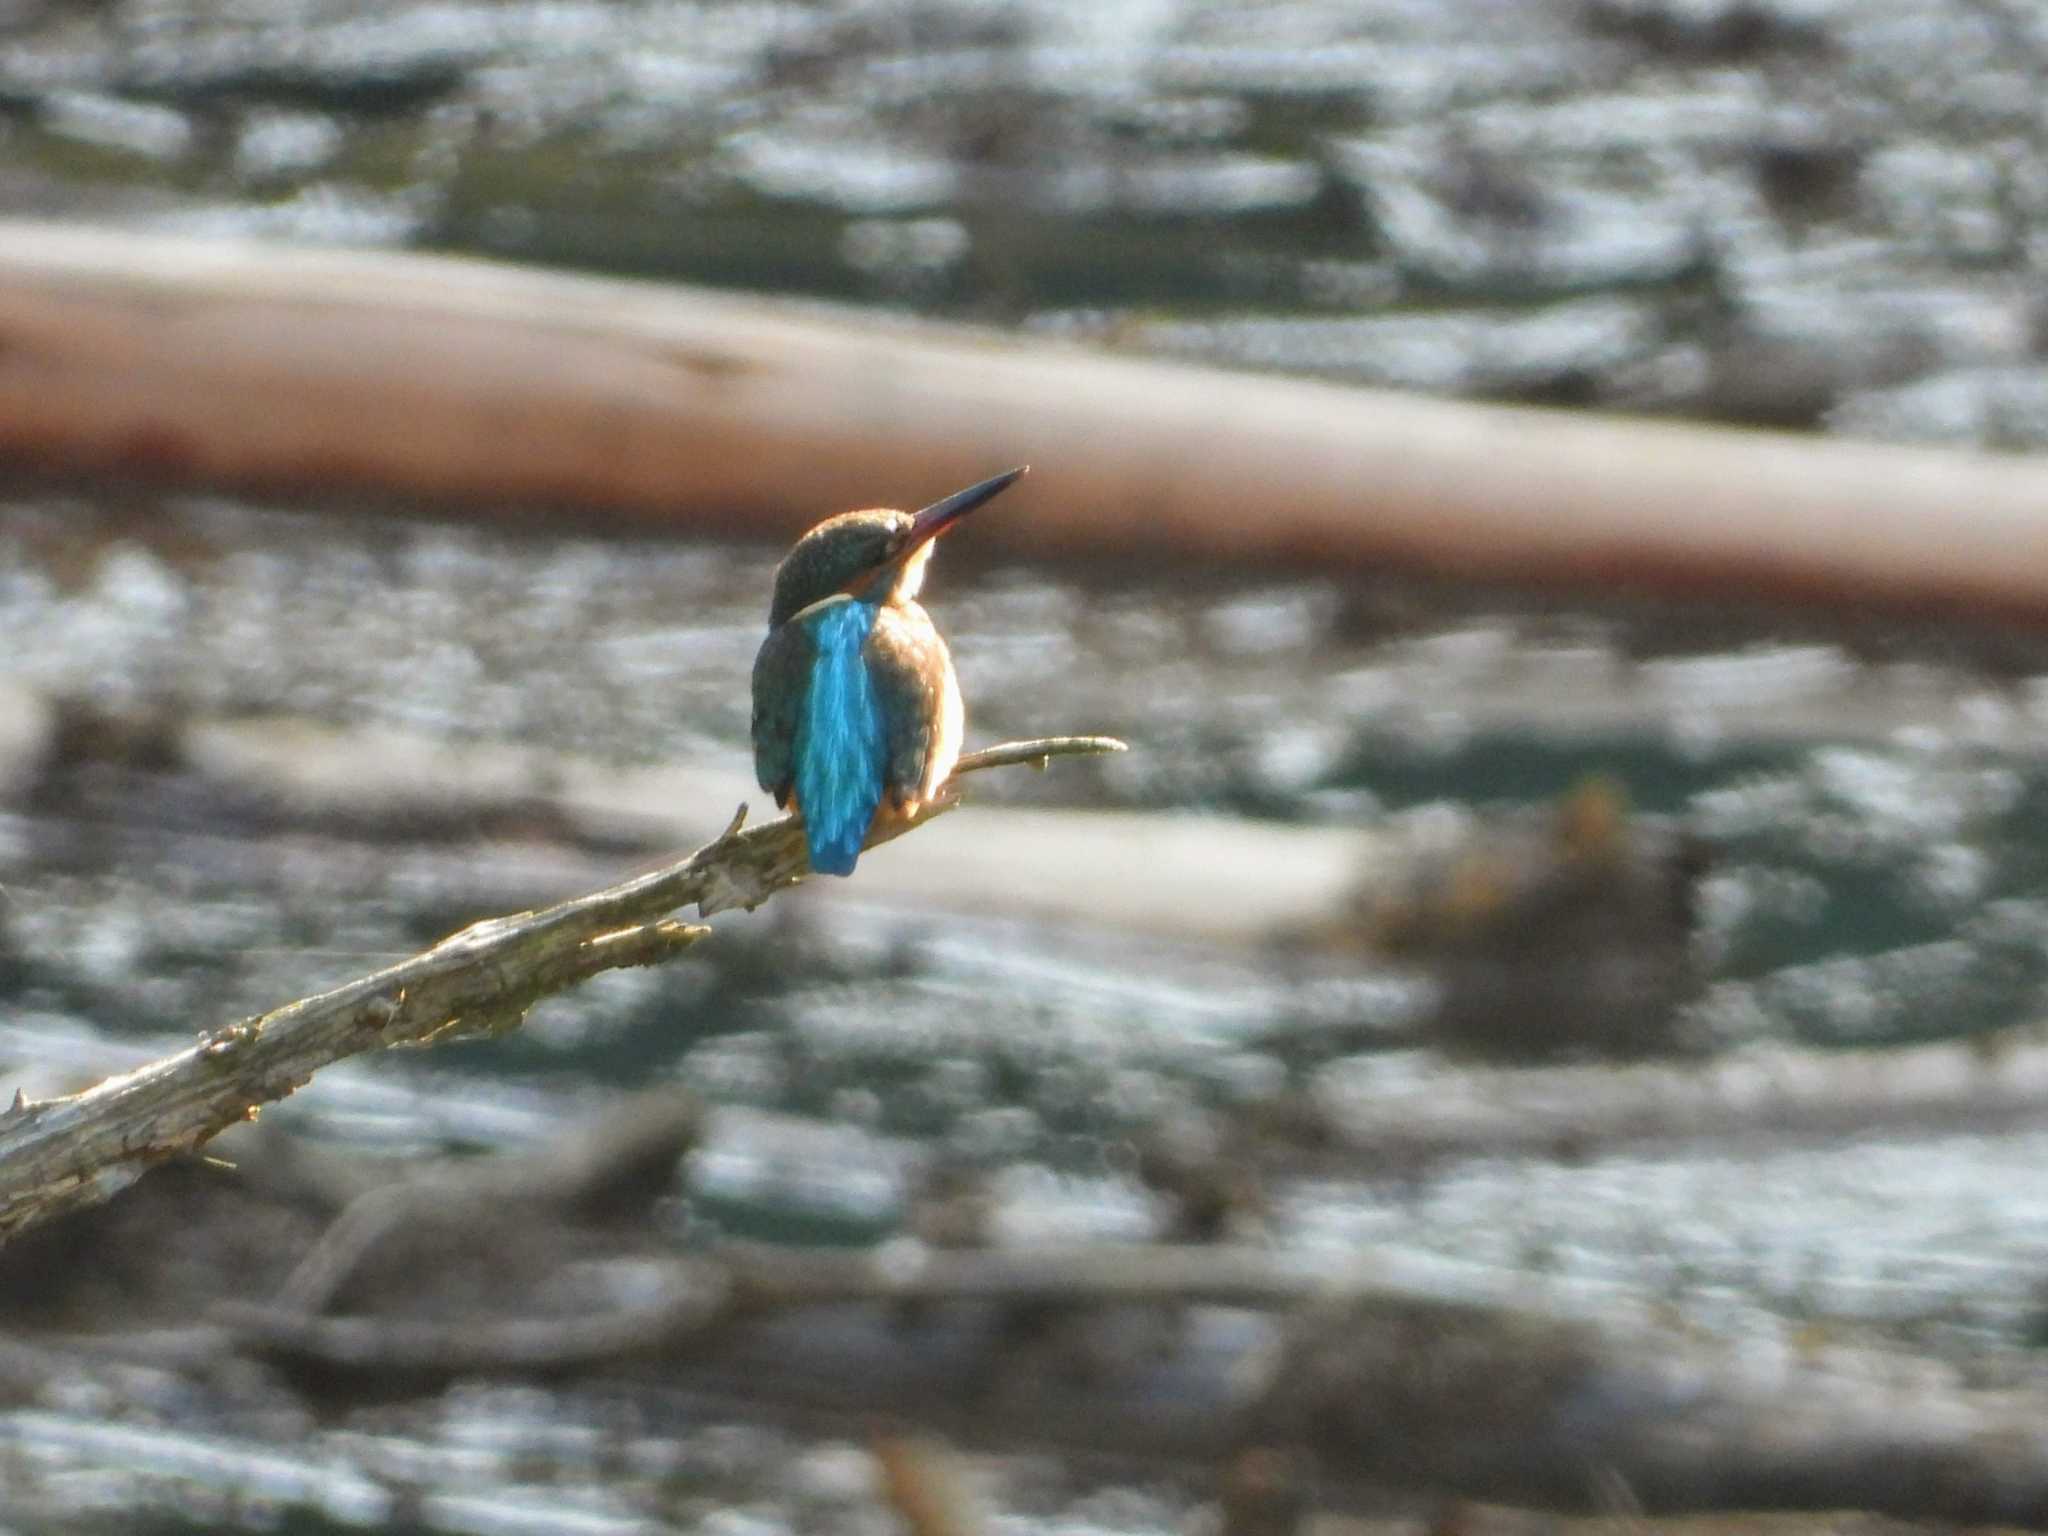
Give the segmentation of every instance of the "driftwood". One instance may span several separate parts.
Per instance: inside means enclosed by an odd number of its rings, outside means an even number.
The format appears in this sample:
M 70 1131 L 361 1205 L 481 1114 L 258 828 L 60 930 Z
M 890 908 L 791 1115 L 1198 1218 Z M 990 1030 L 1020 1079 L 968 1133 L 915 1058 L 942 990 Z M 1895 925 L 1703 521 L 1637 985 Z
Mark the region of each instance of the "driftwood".
M 1161 363 L 988 333 L 435 257 L 304 249 L 12 223 L 0 225 L 0 456 L 44 472 L 113 471 L 181 481 L 298 490 L 372 489 L 491 505 L 567 501 L 652 528 L 725 523 L 783 537 L 829 508 L 922 497 L 1014 461 L 1037 463 L 1035 490 L 976 537 L 1039 556 L 1113 551 L 1222 561 L 1391 566 L 1511 580 L 1943 609 L 1960 616 L 2048 620 L 2048 465 L 2041 461 L 1481 406 Z
M 2048 1525 L 2048 1455 L 2031 1427 L 2048 1408 L 2038 1388 L 1970 1389 L 1943 1367 L 1830 1347 L 1721 1346 L 1676 1334 L 1645 1312 L 1573 1302 L 1521 1277 L 1420 1259 L 1326 1257 L 1247 1246 L 1146 1244 L 944 1250 L 907 1240 L 864 1252 L 724 1244 L 678 1255 L 648 1218 L 700 1116 L 685 1097 L 657 1093 L 518 1156 L 436 1166 L 401 1181 L 413 1231 L 386 1224 L 357 1255 L 389 1273 L 295 1305 L 291 1291 L 251 1303 L 248 1276 L 223 1271 L 215 1295 L 193 1294 L 189 1265 L 151 1264 L 143 1272 L 169 1288 L 170 1328 L 96 1315 L 91 1335 L 36 1329 L 0 1341 L 0 1383 L 106 1377 L 140 1366 L 234 1388 L 233 1359 L 267 1361 L 332 1405 L 435 1392 L 457 1376 L 576 1378 L 778 1418 L 864 1435 L 879 1420 L 983 1449 L 1059 1451 L 1107 1470 L 1143 1468 L 1198 1482 L 1252 1454 L 1256 1471 L 1301 1479 L 1305 1504 L 1383 1509 L 1391 1490 L 1582 1509 L 1864 1508 L 1912 1517 Z M 188 1158 L 191 1180 L 153 1179 L 120 1203 L 83 1216 L 97 1228 L 73 1259 L 94 1266 L 151 1231 L 263 1225 L 292 1197 L 266 1175 L 210 1170 Z M 0 1259 L 0 1285 L 17 1285 L 36 1261 L 16 1248 Z M 301 1264 L 377 1196 L 374 1188 L 343 1213 Z M 418 1230 L 438 1227 L 458 1240 L 423 1251 Z
M 1858 1053 L 1757 1046 L 1715 1059 L 1644 1065 L 1492 1069 L 1467 1062 L 1413 1075 L 1337 1074 L 1309 1100 L 1255 1108 L 1247 1131 L 1267 1171 L 1330 1165 L 1410 1173 L 1471 1157 L 1580 1157 L 1669 1145 L 1807 1143 L 1880 1130 L 1892 1137 L 2016 1127 L 2048 1122 L 2048 1037 L 2026 1026 L 1987 1037 Z M 210 868 L 267 893 L 303 872 L 237 831 L 335 828 L 371 842 L 402 836 L 402 856 L 442 907 L 482 911 L 540 902 L 593 884 L 604 867 L 704 835 L 692 808 L 728 802 L 747 788 L 736 776 L 696 767 L 632 769 L 474 745 L 451 751 L 424 740 L 268 719 L 179 722 L 171 770 L 202 780 L 221 829 L 130 827 L 139 856 Z M 1218 816 L 1171 817 L 984 805 L 972 819 L 928 826 L 913 859 L 878 861 L 830 893 L 833 898 L 1026 917 L 1037 908 L 1081 945 L 1116 944 L 1132 965 L 1234 956 L 1248 984 L 1269 968 L 1271 986 L 1316 965 L 1342 966 L 1355 957 L 1257 948 L 1285 926 L 1333 925 L 1362 894 L 1413 892 L 1425 855 L 1393 829 L 1283 827 Z M 1284 1014 L 1257 1044 L 1305 1066 L 1390 1041 L 1385 1023 L 1362 1030 L 1313 1010 Z M 548 838 L 430 845 L 416 829 L 490 827 L 498 810 L 509 820 L 564 829 Z M 143 817 L 156 798 L 114 779 L 110 808 Z M 26 814 L 0 822 L 47 843 L 62 830 Z M 1501 829 L 1480 821 L 1474 846 L 1499 853 Z M 1215 870 L 1230 870 L 1230 901 L 1213 899 Z M 1001 890 L 988 890 L 988 868 L 1004 870 Z
M 880 1435 L 872 1448 L 887 1499 L 912 1536 L 976 1536 L 990 1529 L 989 1519 L 951 1449 L 941 1441 L 925 1437 Z
M 2048 1122 L 2048 1032 L 2031 1024 L 1972 1039 L 1859 1053 L 1762 1046 L 1708 1061 L 1509 1069 L 1480 1067 L 1430 1073 L 1425 1082 L 1335 1081 L 1282 1130 L 1308 1133 L 1308 1148 L 1277 1153 L 1283 1163 L 1296 1155 L 1313 1165 L 1339 1154 L 1348 1163 L 1404 1174 L 1469 1156 L 1590 1158 L 1636 1150 L 1717 1144 L 1752 1149 L 1877 1134 L 1893 1138 L 1961 1133 L 1982 1134 Z
M 1271 1252 L 1141 1249 L 933 1256 L 930 1266 L 870 1264 L 867 1290 L 832 1305 L 803 1272 L 825 1255 L 773 1254 L 794 1273 L 772 1312 L 738 1310 L 729 1323 L 668 1344 L 635 1367 L 720 1397 L 854 1416 L 894 1413 L 977 1445 L 1045 1445 L 1074 1452 L 1204 1467 L 1247 1445 L 1302 1445 L 1312 1456 L 1324 1500 L 1343 1507 L 1393 1486 L 1568 1508 L 1600 1508 L 1613 1480 L 1650 1510 L 1859 1507 L 1903 1515 L 2048 1524 L 2048 1460 L 2027 1428 L 2048 1405 L 2038 1394 L 1974 1392 L 1925 1367 L 1821 1356 L 1764 1371 L 1657 1329 L 1607 1326 L 1549 1312 L 1534 1302 L 1460 1300 L 1344 1274 L 1311 1275 Z M 972 1274 L 1000 1305 L 966 1305 L 962 1280 Z
M 1437 1295 L 1368 1264 L 1335 1269 L 1264 1249 L 1132 1247 L 936 1252 L 913 1246 L 874 1253 L 744 1248 L 638 1265 L 634 1304 L 567 1316 L 426 1321 L 408 1317 L 314 1317 L 277 1307 L 224 1302 L 209 1328 L 134 1343 L 137 1358 L 197 1362 L 242 1352 L 369 1390 L 469 1373 L 625 1376 L 763 1408 L 861 1422 L 886 1414 L 985 1447 L 1053 1449 L 1120 1462 L 1198 1469 L 1250 1446 L 1302 1447 L 1322 1501 L 1356 1507 L 1393 1486 L 1562 1508 L 1601 1509 L 1617 1486 L 1647 1511 L 1855 1507 L 1910 1517 L 2048 1524 L 2048 1458 L 2028 1428 L 2048 1406 L 2038 1393 L 1973 1391 L 1924 1364 L 1822 1352 L 1765 1367 L 1642 1324 L 1604 1324 L 1546 1310 L 1538 1300 Z
M 1596 778 L 1540 812 L 1478 815 L 1454 834 L 1411 821 L 1380 825 L 1291 825 L 1213 814 L 1166 817 L 1126 810 L 985 806 L 970 823 L 939 826 L 920 839 L 917 859 L 882 862 L 836 893 L 923 909 L 1045 918 L 1066 928 L 1237 952 L 1283 940 L 1299 949 L 1420 962 L 1452 952 L 1472 964 L 1490 947 L 1484 921 L 1514 924 L 1520 948 L 1584 953 L 1588 935 L 1560 932 L 1563 908 L 1584 909 L 1602 945 L 1647 951 L 1639 915 L 1682 943 L 1689 865 L 1666 823 L 1632 816 L 1618 787 Z M 624 766 L 515 744 L 447 743 L 394 730 L 333 727 L 297 717 L 105 716 L 85 701 L 0 688 L 0 740 L 10 720 L 64 722 L 14 731 L 24 744 L 11 771 L 0 757 L 0 787 L 22 805 L 20 829 L 44 861 L 100 865 L 126 850 L 255 885 L 279 878 L 268 852 L 252 859 L 245 839 L 301 831 L 385 848 L 480 912 L 550 900 L 590 884 L 589 862 L 668 850 L 711 835 L 701 808 L 748 797 L 752 780 L 716 763 Z M 1233 871 L 1229 902 L 1215 900 L 1209 877 L 1217 867 Z M 1498 896 L 1484 911 L 1464 891 L 1480 884 Z M 159 807 L 168 796 L 182 811 L 167 827 Z
M 19 1093 L 0 1119 L 0 1239 L 59 1213 L 106 1199 L 156 1162 L 191 1149 L 304 1084 L 318 1068 L 369 1049 L 515 1029 L 535 1001 L 608 969 L 657 963 L 681 952 L 710 931 L 666 916 L 692 904 L 701 916 L 759 904 L 807 874 L 801 827 L 794 817 L 743 829 L 744 806 L 722 835 L 677 864 L 554 907 L 473 924 L 418 956 L 333 990 L 219 1029 L 184 1051 L 68 1097 L 32 1102 Z M 1107 738 L 1064 737 L 1009 744 L 962 757 L 957 774 L 1062 755 L 1122 750 Z M 887 841 L 950 809 L 956 797 L 948 793 L 910 817 L 879 820 L 870 843 Z
M 1227 1294 L 1258 1293 L 1259 1309 L 1203 1304 L 1202 1266 L 1180 1250 L 1129 1249 L 1049 1254 L 1094 1279 L 1127 1275 L 1098 1296 L 1085 1280 L 1051 1288 L 1052 1310 L 1020 1305 L 1047 1267 L 1026 1254 L 975 1256 L 971 1267 L 992 1279 L 1016 1262 L 1024 1280 L 982 1287 L 1005 1300 L 964 1304 L 954 1264 L 936 1264 L 931 1287 L 868 1265 L 876 1281 L 832 1306 L 802 1282 L 748 1308 L 722 1289 L 717 1259 L 679 1264 L 656 1299 L 584 1315 L 444 1324 L 396 1318 L 307 1318 L 238 1303 L 221 1307 L 218 1322 L 171 1332 L 56 1341 L 32 1352 L 41 1362 L 101 1360 L 200 1373 L 241 1352 L 284 1365 L 335 1391 L 348 1380 L 375 1394 L 409 1381 L 425 1392 L 462 1373 L 649 1381 L 726 1405 L 857 1429 L 882 1415 L 985 1448 L 1060 1450 L 1100 1464 L 1197 1475 L 1250 1446 L 1300 1447 L 1316 1504 L 1334 1508 L 1374 1506 L 1392 1489 L 1597 1511 L 1620 1494 L 1650 1513 L 1727 1509 L 1857 1508 L 1933 1520 L 2048 1524 L 2048 1466 L 2029 1428 L 2048 1407 L 2036 1392 L 1967 1390 L 1946 1372 L 1877 1358 L 1821 1355 L 1763 1369 L 1650 1329 L 1606 1328 L 1528 1308 L 1289 1281 L 1284 1261 L 1273 1285 L 1250 1283 L 1265 1254 L 1218 1253 Z M 778 1260 L 795 1272 L 839 1257 L 792 1250 L 754 1261 L 757 1276 Z M 903 1302 L 927 1290 L 938 1310 L 905 1312 Z
M 211 809 L 206 824 L 234 831 L 308 829 L 401 847 L 405 857 L 425 861 L 454 828 L 467 839 L 498 825 L 547 828 L 551 845 L 607 856 L 657 853 L 711 834 L 703 807 L 729 805 L 756 793 L 750 778 L 717 764 L 672 764 L 637 768 L 511 745 L 449 743 L 393 731 L 337 728 L 293 716 L 232 719 L 181 718 L 148 722 L 148 774 L 181 773 Z M 882 860 L 836 892 L 940 909 L 1047 916 L 1115 932 L 1238 946 L 1325 919 L 1360 883 L 1397 879 L 1414 861 L 1399 839 L 1372 828 L 1294 827 L 1219 816 L 1179 817 L 1083 809 L 986 806 L 967 827 L 941 824 L 920 839 L 921 857 L 898 866 Z M 447 860 L 484 897 L 517 891 L 545 859 L 526 836 L 517 851 L 480 854 L 467 847 Z M 61 778 L 77 764 L 57 763 L 47 730 L 41 743 L 24 746 L 11 776 L 0 756 L 0 792 Z M 0 734 L 10 718 L 78 713 L 75 703 L 0 687 Z M 181 827 L 174 834 L 185 866 L 232 857 L 241 846 Z M 124 818 L 140 838 L 157 830 L 137 823 L 149 798 L 113 791 L 86 809 Z M 1219 865 L 1236 871 L 1230 901 L 1217 901 L 1205 877 Z M 110 727 L 113 751 L 93 762 L 122 766 L 120 732 Z M 71 836 L 62 821 L 44 827 L 52 850 Z M 266 856 L 247 876 L 253 882 L 276 877 Z M 583 860 L 563 854 L 558 875 L 573 878 Z M 97 863 L 106 854 L 88 842 L 83 857 Z M 60 797 L 60 810 L 75 818 L 81 807 Z M 1004 871 L 1000 889 L 991 889 L 989 870 Z

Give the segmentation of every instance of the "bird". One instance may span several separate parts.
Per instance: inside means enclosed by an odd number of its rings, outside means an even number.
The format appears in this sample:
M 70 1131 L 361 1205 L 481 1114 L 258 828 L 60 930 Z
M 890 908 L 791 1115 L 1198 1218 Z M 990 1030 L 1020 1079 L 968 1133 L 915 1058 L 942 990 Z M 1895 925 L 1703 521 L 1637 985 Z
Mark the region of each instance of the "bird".
M 802 817 L 810 866 L 816 873 L 849 876 L 884 805 L 900 816 L 931 800 L 959 760 L 965 709 L 948 647 L 917 598 L 936 539 L 1025 475 L 1026 465 L 984 480 L 913 513 L 883 508 L 845 512 L 820 522 L 798 540 L 776 570 L 765 638 L 752 671 L 752 740 L 757 780 L 782 809 L 794 809 Z

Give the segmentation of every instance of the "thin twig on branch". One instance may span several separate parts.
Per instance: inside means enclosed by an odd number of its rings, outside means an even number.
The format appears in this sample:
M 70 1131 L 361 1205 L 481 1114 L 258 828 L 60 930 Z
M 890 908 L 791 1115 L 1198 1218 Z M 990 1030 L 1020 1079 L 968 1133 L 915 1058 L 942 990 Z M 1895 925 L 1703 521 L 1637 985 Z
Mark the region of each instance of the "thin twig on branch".
M 700 917 L 761 903 L 808 873 L 801 823 L 793 816 L 745 829 L 743 807 L 719 838 L 673 865 L 552 907 L 474 923 L 415 957 L 331 990 L 216 1030 L 188 1049 L 70 1096 L 32 1102 L 20 1095 L 0 1117 L 0 1240 L 64 1211 L 104 1200 L 167 1156 L 189 1151 L 305 1084 L 319 1068 L 370 1049 L 510 1031 L 536 1001 L 607 970 L 658 963 L 690 947 L 710 931 L 667 915 L 694 904 Z M 1076 735 L 1007 744 L 963 756 L 954 774 L 1075 755 L 1122 751 L 1122 742 Z M 869 838 L 870 846 L 892 839 L 953 807 L 958 793 L 951 782 L 939 797 L 907 817 L 881 819 Z

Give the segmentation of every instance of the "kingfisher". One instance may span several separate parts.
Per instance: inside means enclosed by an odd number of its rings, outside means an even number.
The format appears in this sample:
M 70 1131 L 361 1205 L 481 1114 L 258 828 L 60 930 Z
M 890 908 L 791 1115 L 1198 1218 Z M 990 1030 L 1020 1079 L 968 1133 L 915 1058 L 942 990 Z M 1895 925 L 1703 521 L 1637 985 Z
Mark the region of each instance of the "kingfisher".
M 932 798 L 957 763 L 963 736 L 964 708 L 948 647 L 917 598 L 936 539 L 1026 474 L 1027 465 L 980 482 L 912 514 L 892 509 L 853 510 L 824 520 L 798 540 L 776 571 L 766 636 L 752 672 L 752 738 L 758 782 L 780 805 L 802 815 L 811 869 L 822 874 L 850 876 L 883 803 L 896 814 L 910 813 Z

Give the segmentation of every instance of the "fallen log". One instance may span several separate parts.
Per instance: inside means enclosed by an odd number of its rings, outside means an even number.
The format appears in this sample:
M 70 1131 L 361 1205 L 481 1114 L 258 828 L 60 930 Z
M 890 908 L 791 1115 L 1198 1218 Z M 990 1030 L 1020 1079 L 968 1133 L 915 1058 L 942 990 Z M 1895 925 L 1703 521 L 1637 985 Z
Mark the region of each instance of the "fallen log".
M 1456 403 L 1163 363 L 985 332 L 436 257 L 291 248 L 13 222 L 0 227 L 0 458 L 41 472 L 115 472 L 180 482 L 300 491 L 373 490 L 474 505 L 564 502 L 611 509 L 622 526 L 787 535 L 828 508 L 918 498 L 1016 461 L 1037 463 L 1036 492 L 986 529 L 983 543 L 1044 557 L 1114 553 L 1218 562 L 1388 566 L 1507 581 L 1818 601 L 2048 621 L 2048 462 Z
M 104 860 L 114 837 L 124 861 L 174 852 L 179 864 L 265 884 L 278 878 L 277 861 L 263 853 L 242 873 L 239 842 L 297 832 L 369 844 L 475 893 L 477 908 L 565 896 L 590 858 L 660 854 L 715 834 L 704 808 L 758 798 L 750 775 L 718 763 L 630 766 L 512 743 L 451 743 L 379 728 L 337 728 L 295 716 L 185 717 L 168 714 L 110 721 L 61 749 L 50 732 L 11 769 L 0 757 L 0 796 L 55 803 L 58 814 L 31 814 L 21 828 L 45 861 Z M 1520 925 L 1532 943 L 1553 935 L 1521 898 L 1561 869 L 1635 871 L 1661 882 L 1672 849 L 1668 827 L 1632 817 L 1618 787 L 1593 779 L 1546 811 L 1523 817 L 1474 817 L 1469 827 L 1293 825 L 1240 817 L 985 805 L 965 830 L 937 827 L 919 840 L 916 857 L 881 861 L 844 894 L 924 909 L 1039 918 L 1068 926 L 1237 950 L 1280 942 L 1357 957 L 1425 959 L 1454 927 L 1441 891 L 1471 861 L 1473 880 L 1500 895 L 1490 909 Z M 0 743 L 9 722 L 84 716 L 81 702 L 0 689 Z M 1478 903 L 1462 901 L 1464 948 L 1472 949 Z M 183 813 L 167 826 L 157 807 L 169 798 Z M 1638 908 L 1645 891 L 1622 892 Z
M 1865 1133 L 1901 1138 L 1994 1133 L 2048 1121 L 2048 1033 L 2038 1024 L 1968 1039 L 1855 1053 L 1763 1045 L 1712 1060 L 1519 1068 L 1482 1067 L 1426 1074 L 1341 1074 L 1316 1093 L 1308 1147 L 1279 1152 L 1279 1166 L 1313 1166 L 1335 1155 L 1349 1163 L 1402 1174 L 1469 1157 L 1547 1157 L 1571 1160 L 1706 1145 L 1755 1148 L 1829 1142 Z

